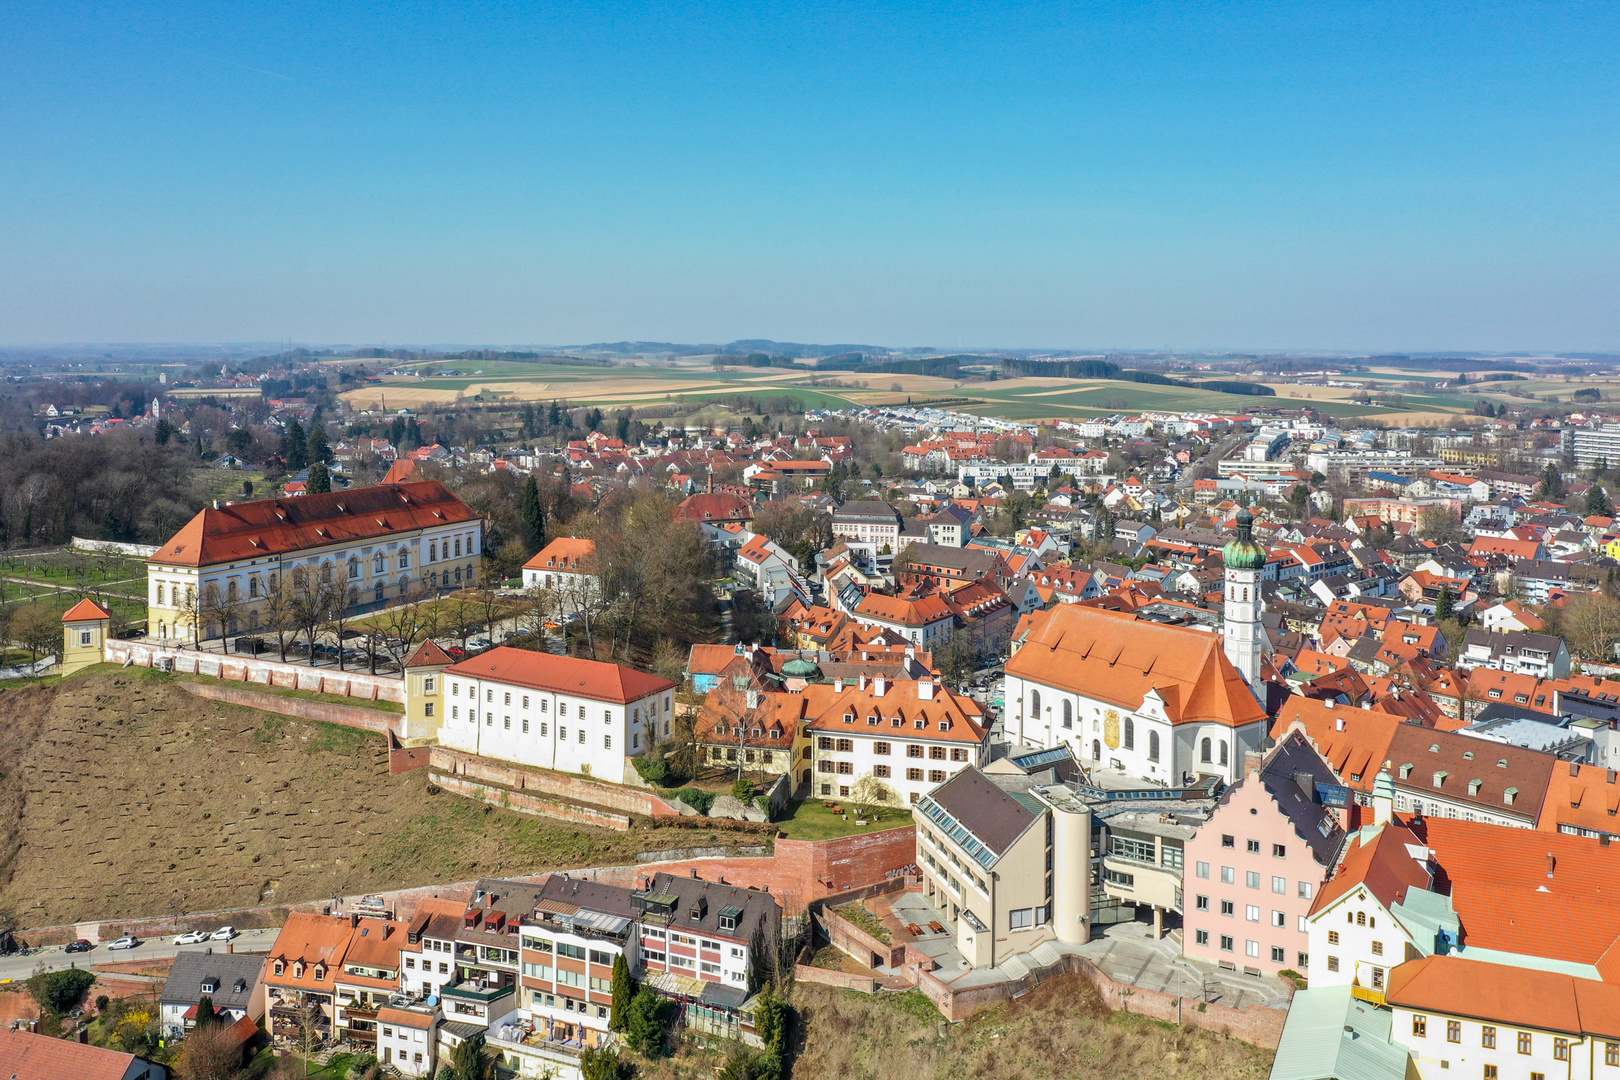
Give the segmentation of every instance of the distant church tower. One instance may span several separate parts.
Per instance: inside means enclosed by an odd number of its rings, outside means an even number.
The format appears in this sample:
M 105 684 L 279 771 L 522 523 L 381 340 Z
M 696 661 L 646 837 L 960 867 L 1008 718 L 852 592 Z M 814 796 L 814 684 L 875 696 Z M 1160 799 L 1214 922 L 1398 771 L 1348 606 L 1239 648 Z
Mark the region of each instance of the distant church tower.
M 1222 552 L 1225 565 L 1224 650 L 1228 658 L 1256 694 L 1260 693 L 1261 661 L 1267 645 L 1261 621 L 1263 608 L 1259 580 L 1267 559 L 1266 551 L 1254 541 L 1252 534 L 1253 516 L 1247 508 L 1241 508 L 1236 518 L 1237 538 L 1226 545 Z

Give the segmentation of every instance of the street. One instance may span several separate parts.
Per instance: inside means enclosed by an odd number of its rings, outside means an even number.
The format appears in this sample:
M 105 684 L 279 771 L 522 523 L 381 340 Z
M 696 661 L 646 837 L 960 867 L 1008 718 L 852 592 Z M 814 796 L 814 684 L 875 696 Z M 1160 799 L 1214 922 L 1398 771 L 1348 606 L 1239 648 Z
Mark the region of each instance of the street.
M 143 940 L 142 944 L 133 949 L 114 951 L 108 949 L 109 941 L 99 942 L 90 953 L 66 953 L 63 945 L 45 946 L 26 956 L 16 955 L 0 957 L 0 983 L 25 980 L 42 967 L 46 970 L 58 970 L 73 967 L 89 968 L 97 964 L 119 961 L 158 959 L 172 957 L 182 952 L 203 952 L 210 948 L 224 952 L 228 943 L 222 941 L 183 946 L 172 945 L 173 934 L 158 939 Z M 243 930 L 231 944 L 237 952 L 266 952 L 275 941 L 279 928 Z

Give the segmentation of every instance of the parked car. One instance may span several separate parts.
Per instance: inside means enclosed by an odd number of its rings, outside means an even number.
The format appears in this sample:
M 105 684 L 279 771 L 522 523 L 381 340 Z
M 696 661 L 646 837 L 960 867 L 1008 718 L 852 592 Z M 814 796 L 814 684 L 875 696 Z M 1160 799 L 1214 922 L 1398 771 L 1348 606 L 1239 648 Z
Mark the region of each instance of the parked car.
M 180 934 L 173 938 L 173 945 L 186 945 L 202 943 L 209 940 L 209 932 L 204 930 L 197 930 Z
M 94 948 L 93 943 L 86 939 L 81 938 L 74 941 L 67 945 L 64 951 L 68 953 L 85 953 L 89 952 Z
M 231 926 L 225 926 L 215 930 L 211 936 L 212 940 L 225 941 L 229 941 L 235 938 L 240 933 Z
M 109 950 L 123 950 L 132 949 L 138 946 L 142 943 L 140 939 L 132 935 L 125 935 L 114 941 L 108 946 Z
M 471 646 L 480 649 L 486 649 L 492 647 L 493 642 L 486 638 L 477 638 L 470 642 Z

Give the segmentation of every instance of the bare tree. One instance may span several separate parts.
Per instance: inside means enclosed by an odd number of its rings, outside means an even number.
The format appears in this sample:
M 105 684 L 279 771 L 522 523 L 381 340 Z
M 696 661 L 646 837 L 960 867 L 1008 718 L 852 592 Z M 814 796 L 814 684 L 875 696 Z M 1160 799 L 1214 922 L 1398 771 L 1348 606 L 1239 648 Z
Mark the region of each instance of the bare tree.
M 322 574 L 301 566 L 294 569 L 291 576 L 291 621 L 296 630 L 304 636 L 309 649 L 309 661 L 312 666 L 316 663 L 316 642 L 334 604 L 341 601 L 334 593 L 335 585 Z
M 885 780 L 872 773 L 868 773 L 857 779 L 851 787 L 850 801 L 855 805 L 858 816 L 863 819 L 870 819 L 876 816 L 882 808 L 888 808 L 900 805 L 900 799 L 894 788 Z
M 222 641 L 222 653 L 228 649 L 228 638 L 238 618 L 242 604 L 235 583 L 231 581 L 222 589 L 216 584 L 212 583 L 205 589 L 205 609 L 201 614 L 210 627 L 217 627 Z
M 410 588 L 400 597 L 395 605 L 369 618 L 366 623 L 380 633 L 382 645 L 397 664 L 402 665 L 417 643 L 437 633 L 438 604 L 426 603 L 429 594 L 425 587 Z
M 294 634 L 294 591 L 291 583 L 286 576 L 272 573 L 268 575 L 261 612 L 263 628 L 272 631 L 276 636 L 281 661 L 285 663 L 289 635 Z
M 326 612 L 323 629 L 332 635 L 336 642 L 340 670 L 346 670 L 344 656 L 345 636 L 360 600 L 359 590 L 352 586 L 345 589 L 340 585 L 333 584 L 331 591 L 332 595 Z
M 184 1040 L 177 1063 L 179 1073 L 188 1080 L 231 1080 L 240 1073 L 241 1049 L 235 1038 L 230 1033 L 230 1025 L 222 1023 L 198 1025 Z
M 769 713 L 765 695 L 756 687 L 744 659 L 741 663 L 734 661 L 722 676 L 718 685 L 707 695 L 697 728 L 701 742 L 724 748 L 728 759 L 734 758 L 736 779 L 741 779 L 748 765 L 750 750 L 775 749 L 769 731 Z

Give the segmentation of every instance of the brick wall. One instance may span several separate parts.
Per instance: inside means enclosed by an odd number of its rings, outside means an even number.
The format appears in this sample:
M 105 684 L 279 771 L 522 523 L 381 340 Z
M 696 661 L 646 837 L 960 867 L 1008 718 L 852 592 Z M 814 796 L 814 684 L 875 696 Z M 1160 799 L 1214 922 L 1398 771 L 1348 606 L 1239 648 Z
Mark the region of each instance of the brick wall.
M 428 766 L 430 762 L 429 747 L 421 746 L 419 747 L 396 747 L 391 749 L 389 757 L 389 771 L 391 776 Z
M 511 810 L 577 823 L 628 831 L 631 823 L 629 816 L 569 802 L 539 794 L 490 787 L 479 783 L 475 780 L 435 773 L 431 779 L 448 792 L 479 800 Z
M 348 672 L 238 655 L 206 652 L 140 640 L 111 640 L 105 643 L 104 659 L 109 663 L 162 668 L 164 660 L 171 660 L 175 671 L 212 676 L 231 681 L 250 682 L 404 704 L 404 684 L 402 679 L 359 672 Z
M 874 993 L 878 981 L 871 977 L 856 975 L 803 964 L 796 964 L 794 970 L 795 981 L 822 984 L 869 994 Z
M 601 806 L 624 813 L 652 817 L 679 817 L 678 812 L 656 795 L 643 789 L 591 779 L 573 774 L 526 767 L 466 753 L 440 746 L 429 747 L 431 766 L 437 774 L 450 774 L 519 791 L 528 791 Z
M 916 853 L 915 826 L 907 825 L 899 828 L 821 841 L 802 841 L 779 839 L 776 845 L 776 858 L 801 885 L 805 904 L 810 900 L 900 878 L 915 872 Z
M 393 730 L 394 722 L 404 719 L 402 715 L 358 706 L 348 706 L 211 684 L 179 682 L 181 689 L 196 696 L 275 713 L 386 734 Z
M 906 950 L 904 946 L 893 946 L 883 942 L 842 916 L 832 906 L 822 907 L 819 913 L 821 928 L 826 934 L 830 943 L 861 963 L 871 966 L 897 967 L 905 960 Z

